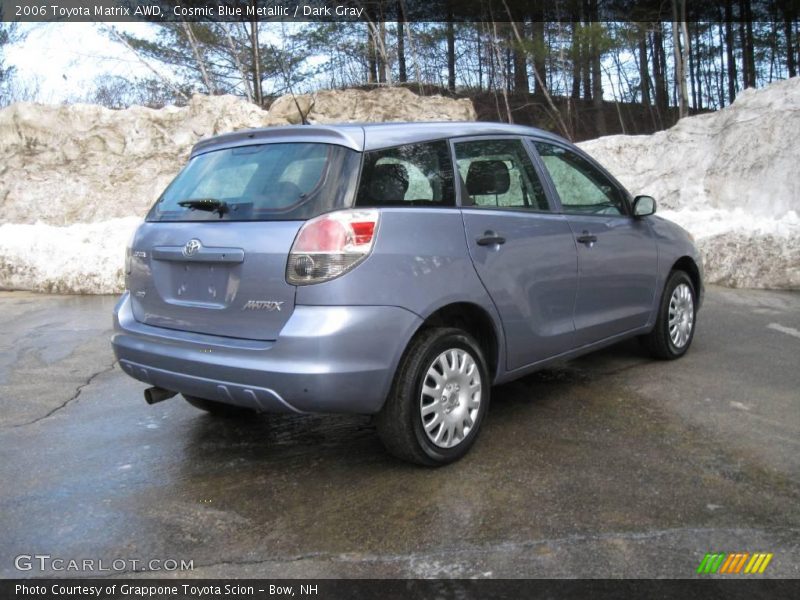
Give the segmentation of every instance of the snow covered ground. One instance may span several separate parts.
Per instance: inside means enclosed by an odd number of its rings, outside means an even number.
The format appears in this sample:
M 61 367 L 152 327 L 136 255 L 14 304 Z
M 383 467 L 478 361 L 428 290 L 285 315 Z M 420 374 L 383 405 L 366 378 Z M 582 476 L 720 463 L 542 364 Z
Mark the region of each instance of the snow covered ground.
M 15 105 L 0 111 L 0 288 L 69 293 L 112 293 L 122 290 L 125 245 L 143 214 L 185 159 L 192 144 L 202 136 L 243 128 L 292 122 L 294 102 L 278 101 L 270 114 L 233 97 L 195 98 L 187 108 L 110 110 L 88 105 L 61 106 Z M 800 77 L 742 93 L 733 105 L 719 112 L 684 119 L 672 129 L 649 136 L 609 136 L 580 145 L 610 169 L 634 194 L 651 194 L 659 201 L 659 214 L 677 222 L 693 233 L 703 253 L 708 282 L 735 287 L 800 288 L 800 116 Z M 313 121 L 475 119 L 468 102 L 436 98 L 408 98 L 409 91 L 331 92 L 299 99 Z

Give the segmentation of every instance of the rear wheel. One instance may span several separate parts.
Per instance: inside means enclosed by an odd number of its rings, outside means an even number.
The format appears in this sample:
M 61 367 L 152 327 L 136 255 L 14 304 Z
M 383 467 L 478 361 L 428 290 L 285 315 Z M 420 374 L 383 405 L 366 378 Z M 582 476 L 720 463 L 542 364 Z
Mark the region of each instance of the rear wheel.
M 215 416 L 236 418 L 252 415 L 256 412 L 247 408 L 227 404 L 184 394 L 182 395 L 188 403 L 197 408 L 205 411 Z
M 411 342 L 402 360 L 386 403 L 376 419 L 379 436 L 388 450 L 397 457 L 423 465 L 434 466 L 450 463 L 462 457 L 475 441 L 490 400 L 490 383 L 485 361 L 481 349 L 472 337 L 462 330 L 453 328 L 433 328 L 422 331 Z
M 687 352 L 693 340 L 696 318 L 696 293 L 690 277 L 683 271 L 673 271 L 668 278 L 662 298 L 656 323 L 652 332 L 642 337 L 643 344 L 654 357 L 667 360 L 679 358 Z

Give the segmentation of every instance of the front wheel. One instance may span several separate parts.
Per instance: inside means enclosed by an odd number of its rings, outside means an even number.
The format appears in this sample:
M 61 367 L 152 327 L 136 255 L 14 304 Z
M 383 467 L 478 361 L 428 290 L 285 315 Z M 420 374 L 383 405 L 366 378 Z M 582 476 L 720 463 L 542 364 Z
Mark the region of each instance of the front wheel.
M 429 466 L 445 465 L 462 457 L 475 441 L 490 400 L 490 383 L 485 361 L 481 349 L 472 337 L 462 330 L 453 328 L 430 328 L 422 331 L 412 340 L 402 360 L 386 403 L 376 419 L 378 434 L 389 452 L 402 459 Z
M 692 342 L 696 323 L 696 293 L 691 279 L 684 271 L 673 271 L 670 275 L 665 286 L 656 322 L 653 331 L 642 337 L 644 345 L 654 357 L 667 360 L 679 358 L 687 352 Z

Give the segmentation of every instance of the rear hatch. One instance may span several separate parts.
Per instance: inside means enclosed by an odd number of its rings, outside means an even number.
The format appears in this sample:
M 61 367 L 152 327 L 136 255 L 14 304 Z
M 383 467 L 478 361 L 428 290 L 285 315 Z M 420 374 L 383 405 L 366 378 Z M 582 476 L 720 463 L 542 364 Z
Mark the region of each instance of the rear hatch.
M 295 236 L 305 220 L 328 211 L 351 206 L 359 162 L 359 153 L 341 146 L 305 142 L 264 144 L 218 150 L 195 156 L 166 190 L 135 235 L 130 252 L 126 284 L 130 291 L 135 320 L 154 326 L 219 336 L 274 341 L 294 309 L 295 287 L 286 282 L 286 264 Z

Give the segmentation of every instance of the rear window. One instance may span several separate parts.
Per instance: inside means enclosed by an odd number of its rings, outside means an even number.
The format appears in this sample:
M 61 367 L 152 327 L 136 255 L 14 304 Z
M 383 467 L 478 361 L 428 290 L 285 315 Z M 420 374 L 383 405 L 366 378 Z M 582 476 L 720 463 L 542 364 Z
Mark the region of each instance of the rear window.
M 301 220 L 311 218 L 323 213 L 350 205 L 359 165 L 359 153 L 343 147 L 317 143 L 275 143 L 232 148 L 206 153 L 193 158 L 164 192 L 147 217 L 148 221 L 259 220 Z
M 356 201 L 356 206 L 373 207 L 396 206 L 455 206 L 455 201 L 453 168 L 448 146 L 444 140 L 430 143 L 412 144 L 365 153 L 361 180 Z

